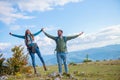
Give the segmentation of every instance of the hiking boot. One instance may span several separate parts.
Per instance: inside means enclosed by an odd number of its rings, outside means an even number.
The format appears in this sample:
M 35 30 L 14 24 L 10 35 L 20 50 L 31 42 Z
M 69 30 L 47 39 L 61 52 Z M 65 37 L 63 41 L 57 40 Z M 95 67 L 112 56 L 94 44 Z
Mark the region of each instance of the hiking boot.
M 58 74 L 58 75 L 61 79 L 63 77 L 61 73 Z
M 34 74 L 38 73 L 37 72 L 35 66 L 34 69 Z
M 46 72 L 47 70 L 47 69 L 44 63 L 43 67 Z

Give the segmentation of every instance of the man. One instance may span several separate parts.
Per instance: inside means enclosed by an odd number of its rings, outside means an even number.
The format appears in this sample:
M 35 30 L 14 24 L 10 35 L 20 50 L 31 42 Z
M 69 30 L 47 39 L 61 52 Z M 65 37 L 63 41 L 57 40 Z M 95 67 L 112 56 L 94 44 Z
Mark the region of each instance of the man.
M 82 32 L 77 35 L 71 36 L 63 36 L 63 32 L 64 31 L 60 30 L 57 31 L 58 35 L 57 37 L 50 35 L 43 30 L 45 29 L 42 29 L 43 33 L 48 37 L 52 39 L 56 42 L 56 47 L 55 51 L 57 52 L 56 55 L 58 64 L 59 74 L 61 77 L 62 73 L 62 60 L 63 60 L 65 71 L 65 73 L 68 73 L 68 68 L 66 59 L 67 55 L 66 52 L 67 54 L 67 46 L 66 45 L 67 41 L 75 38 L 83 34 L 83 32 Z

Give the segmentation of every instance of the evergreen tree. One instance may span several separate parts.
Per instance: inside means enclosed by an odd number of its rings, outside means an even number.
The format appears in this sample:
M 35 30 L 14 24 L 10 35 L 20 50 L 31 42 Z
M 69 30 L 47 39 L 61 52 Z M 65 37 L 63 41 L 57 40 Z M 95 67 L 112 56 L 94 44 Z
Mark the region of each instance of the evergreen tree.
M 89 60 L 89 56 L 90 55 L 86 54 L 86 58 L 82 61 L 85 62 L 92 62 L 92 60 Z
M 4 63 L 5 59 L 6 58 L 2 58 L 2 55 L 4 54 L 0 54 L 0 75 L 2 75 L 4 73 L 3 68 Z
M 6 59 L 2 57 L 3 55 L 4 54 L 0 54 L 0 77 L 1 75 L 10 74 L 10 70 L 8 66 L 5 65 L 5 61 Z
M 23 52 L 24 47 L 19 46 L 16 46 L 10 50 L 14 53 L 13 54 L 12 57 L 8 59 L 7 60 L 7 64 L 10 68 L 11 72 L 14 74 L 18 72 L 23 73 L 26 73 L 26 71 L 24 72 L 25 68 L 26 69 L 28 62 L 27 63 L 28 58 L 28 55 L 25 55 Z M 31 70 L 31 69 L 30 68 L 30 70 Z M 28 72 L 28 71 L 27 70 L 27 72 Z
M 4 63 L 5 58 L 2 58 L 2 55 L 4 54 L 0 54 L 0 69 L 3 65 L 3 61 Z

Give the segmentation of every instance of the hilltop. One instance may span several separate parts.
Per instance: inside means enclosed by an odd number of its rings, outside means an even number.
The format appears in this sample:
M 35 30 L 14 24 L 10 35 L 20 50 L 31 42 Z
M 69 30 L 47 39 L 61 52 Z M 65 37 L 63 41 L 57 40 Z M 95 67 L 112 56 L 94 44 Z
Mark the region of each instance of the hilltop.
M 40 75 L 35 75 L 31 74 L 31 77 L 29 74 L 29 76 L 24 74 L 20 74 L 15 76 L 9 76 L 9 79 L 7 80 L 14 80 L 12 79 L 17 80 L 120 80 L 120 60 L 112 60 L 110 61 L 95 62 L 83 63 L 77 64 L 73 64 L 69 65 L 69 69 L 70 75 L 63 75 L 63 77 L 62 78 L 56 77 L 58 76 L 50 77 L 49 75 L 54 72 L 57 72 L 57 67 L 56 65 L 52 66 L 47 66 L 48 70 L 47 72 L 43 71 L 43 68 L 41 67 L 37 67 L 38 73 Z

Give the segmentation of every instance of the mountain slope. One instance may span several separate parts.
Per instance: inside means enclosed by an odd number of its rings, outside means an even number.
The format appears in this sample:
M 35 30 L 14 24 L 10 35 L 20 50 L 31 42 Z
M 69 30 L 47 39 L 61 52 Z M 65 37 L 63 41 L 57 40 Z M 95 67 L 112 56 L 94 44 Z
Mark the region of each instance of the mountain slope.
M 67 59 L 68 63 L 73 62 L 77 63 L 81 63 L 86 57 L 87 53 L 89 58 L 90 59 L 94 61 L 99 60 L 108 60 L 112 59 L 113 60 L 120 59 L 120 44 L 116 44 L 118 45 L 111 45 L 103 47 L 98 48 L 94 48 L 86 50 L 79 51 L 69 52 L 67 55 Z M 47 65 L 52 65 L 57 64 L 56 56 L 54 53 L 53 55 L 49 55 L 43 56 L 44 59 Z M 39 64 L 41 63 L 38 59 L 37 57 L 36 63 Z

